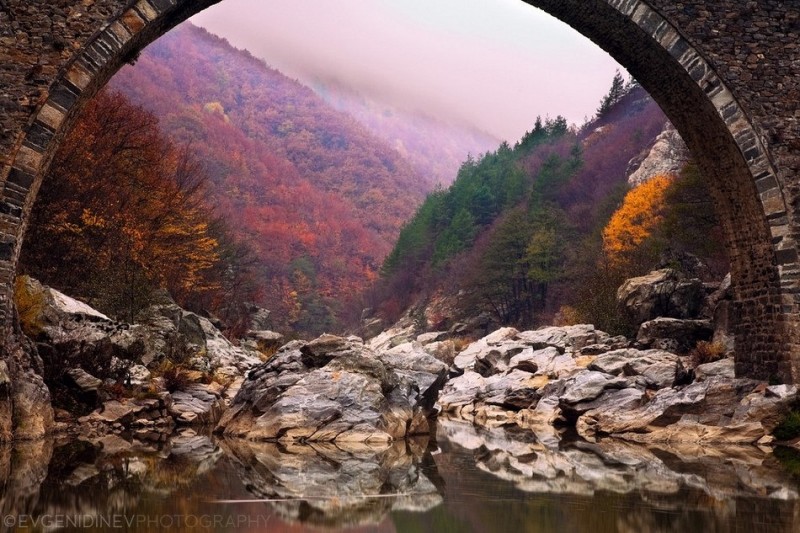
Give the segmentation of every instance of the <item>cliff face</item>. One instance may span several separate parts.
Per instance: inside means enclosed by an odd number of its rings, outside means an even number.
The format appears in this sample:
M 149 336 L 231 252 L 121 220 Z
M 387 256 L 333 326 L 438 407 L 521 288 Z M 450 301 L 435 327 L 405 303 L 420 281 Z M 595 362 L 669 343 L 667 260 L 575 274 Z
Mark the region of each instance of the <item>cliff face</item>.
M 690 156 L 687 146 L 677 131 L 671 123 L 667 122 L 664 129 L 647 153 L 633 159 L 629 163 L 628 183 L 633 187 L 638 185 L 657 175 L 673 175 L 678 173 L 686 164 L 689 160 Z

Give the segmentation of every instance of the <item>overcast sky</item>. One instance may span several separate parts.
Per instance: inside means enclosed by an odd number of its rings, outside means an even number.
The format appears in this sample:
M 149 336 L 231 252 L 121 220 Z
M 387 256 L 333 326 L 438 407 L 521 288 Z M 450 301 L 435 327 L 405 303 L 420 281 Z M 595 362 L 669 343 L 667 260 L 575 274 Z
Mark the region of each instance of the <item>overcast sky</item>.
M 578 125 L 593 115 L 619 66 L 605 52 L 563 23 L 519 0 L 225 0 L 192 18 L 192 22 L 228 39 L 235 47 L 244 48 L 286 74 L 303 82 L 336 79 L 378 102 L 422 111 L 451 121 L 466 122 L 512 143 L 531 127 L 537 115 L 553 117 L 560 114 Z

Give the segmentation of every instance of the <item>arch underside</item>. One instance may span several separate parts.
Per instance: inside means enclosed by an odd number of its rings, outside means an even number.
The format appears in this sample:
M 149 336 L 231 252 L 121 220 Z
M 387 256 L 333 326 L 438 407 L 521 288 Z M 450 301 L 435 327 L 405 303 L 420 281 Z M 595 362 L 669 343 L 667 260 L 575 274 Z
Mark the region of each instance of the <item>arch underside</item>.
M 795 298 L 800 277 L 796 245 L 791 236 L 787 203 L 766 149 L 747 116 L 731 91 L 691 42 L 669 21 L 648 3 L 640 0 L 524 0 L 570 25 L 615 57 L 651 94 L 682 135 L 711 186 L 725 232 L 732 268 L 735 305 L 738 373 L 762 378 L 778 377 L 785 381 L 800 382 L 800 349 L 795 331 L 800 323 Z M 62 66 L 12 152 L 11 160 L 0 176 L 5 178 L 0 207 L 0 311 L 6 339 L 11 333 L 12 306 L 10 296 L 27 217 L 53 153 L 81 107 L 125 63 L 132 60 L 141 49 L 179 23 L 220 0 L 106 0 L 111 3 L 118 1 L 121 9 Z

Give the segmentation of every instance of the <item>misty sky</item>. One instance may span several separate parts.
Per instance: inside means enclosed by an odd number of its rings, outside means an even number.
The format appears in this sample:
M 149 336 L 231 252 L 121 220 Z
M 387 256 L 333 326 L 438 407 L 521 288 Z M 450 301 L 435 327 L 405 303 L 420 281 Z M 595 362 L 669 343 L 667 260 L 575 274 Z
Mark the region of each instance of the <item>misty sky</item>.
M 191 21 L 229 40 L 235 47 L 244 48 L 286 74 L 309 84 L 317 80 L 338 80 L 378 102 L 416 110 L 451 121 L 469 123 L 500 138 L 513 142 L 532 126 L 537 115 L 553 117 L 560 114 L 578 125 L 593 115 L 618 66 L 605 52 L 563 23 L 519 0 L 225 0 L 194 17 Z

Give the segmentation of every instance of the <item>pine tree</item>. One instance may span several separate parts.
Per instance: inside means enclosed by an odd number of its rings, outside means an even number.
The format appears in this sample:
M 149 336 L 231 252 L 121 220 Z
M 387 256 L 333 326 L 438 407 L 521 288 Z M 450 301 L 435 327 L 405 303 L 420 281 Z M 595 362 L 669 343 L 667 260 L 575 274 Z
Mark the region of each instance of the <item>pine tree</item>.
M 597 111 L 598 117 L 603 117 L 616 104 L 622 99 L 626 92 L 626 84 L 623 77 L 617 69 L 613 78 L 611 87 L 607 95 L 603 97 L 600 106 Z

